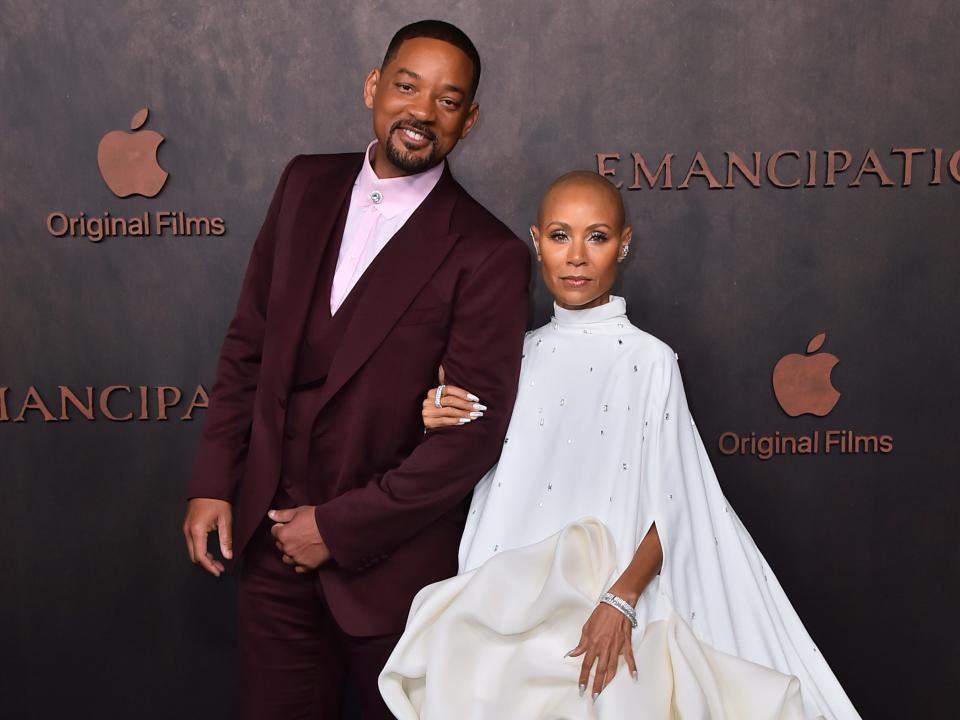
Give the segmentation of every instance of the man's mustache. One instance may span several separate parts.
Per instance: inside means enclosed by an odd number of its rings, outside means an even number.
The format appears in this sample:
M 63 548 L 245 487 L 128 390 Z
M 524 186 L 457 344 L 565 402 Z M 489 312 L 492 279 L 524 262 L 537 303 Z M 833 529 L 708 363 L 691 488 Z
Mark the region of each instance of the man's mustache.
M 438 142 L 435 135 L 428 125 L 414 119 L 407 120 L 400 120 L 393 123 L 390 128 L 390 133 L 402 128 L 408 128 L 420 133 L 427 137 L 434 145 Z

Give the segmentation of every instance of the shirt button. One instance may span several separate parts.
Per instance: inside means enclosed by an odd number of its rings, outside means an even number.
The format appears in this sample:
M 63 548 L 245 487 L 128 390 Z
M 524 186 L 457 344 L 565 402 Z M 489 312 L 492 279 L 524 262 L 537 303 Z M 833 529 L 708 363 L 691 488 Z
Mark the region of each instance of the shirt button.
M 382 194 L 378 191 L 372 191 L 370 194 L 370 200 L 375 204 L 379 204 L 382 202 L 383 198 Z

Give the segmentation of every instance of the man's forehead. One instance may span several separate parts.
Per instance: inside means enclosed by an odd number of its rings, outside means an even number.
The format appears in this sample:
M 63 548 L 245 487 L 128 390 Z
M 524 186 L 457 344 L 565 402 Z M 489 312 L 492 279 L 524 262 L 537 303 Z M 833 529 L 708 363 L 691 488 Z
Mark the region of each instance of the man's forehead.
M 402 68 L 416 73 L 418 69 L 410 64 L 418 61 L 422 61 L 428 57 L 432 59 L 441 56 L 445 64 L 452 65 L 463 65 L 469 73 L 471 64 L 470 58 L 459 47 L 440 39 L 421 37 L 407 39 L 401 44 L 388 66 L 391 70 L 395 72 Z

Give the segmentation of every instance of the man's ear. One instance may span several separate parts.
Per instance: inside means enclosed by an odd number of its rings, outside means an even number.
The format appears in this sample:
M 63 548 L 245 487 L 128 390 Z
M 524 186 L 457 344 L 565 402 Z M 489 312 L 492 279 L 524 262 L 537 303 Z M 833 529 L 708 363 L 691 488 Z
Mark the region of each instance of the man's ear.
M 479 117 L 479 103 L 473 102 L 470 108 L 461 133 L 460 139 L 465 138 L 471 131 L 475 125 Z
M 374 100 L 378 87 L 380 79 L 380 72 L 379 68 L 373 68 L 364 81 L 363 89 L 364 103 L 368 109 L 372 109 Z

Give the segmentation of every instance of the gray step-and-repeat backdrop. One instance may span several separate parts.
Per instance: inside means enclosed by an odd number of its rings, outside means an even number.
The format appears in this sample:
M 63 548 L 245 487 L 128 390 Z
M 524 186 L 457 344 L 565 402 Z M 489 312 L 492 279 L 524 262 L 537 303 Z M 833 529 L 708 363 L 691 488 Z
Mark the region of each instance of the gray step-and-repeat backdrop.
M 204 415 L 217 351 L 233 309 L 249 250 L 282 166 L 294 153 L 360 150 L 372 136 L 360 84 L 398 26 L 426 16 L 452 20 L 472 35 L 484 59 L 480 127 L 451 158 L 458 179 L 523 237 L 545 183 L 569 168 L 597 169 L 621 184 L 637 239 L 620 286 L 634 321 L 678 350 L 694 414 L 725 490 L 864 718 L 950 718 L 958 664 L 957 440 L 960 115 L 956 86 L 960 9 L 952 2 L 635 1 L 631 2 L 145 2 L 45 2 L 3 0 L 0 4 L 0 461 L 2 713 L 6 717 L 225 718 L 233 713 L 235 578 L 215 580 L 188 564 L 180 533 L 185 481 Z M 535 277 L 535 324 L 550 313 L 549 298 Z

